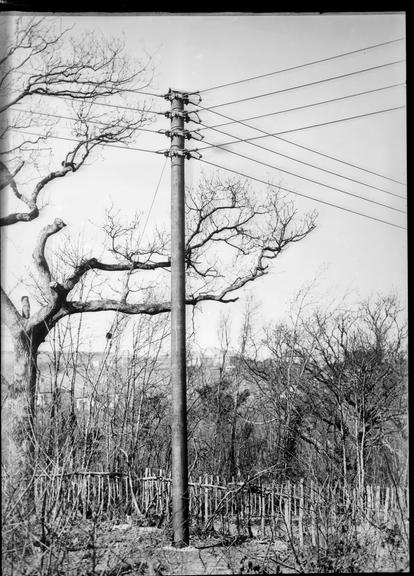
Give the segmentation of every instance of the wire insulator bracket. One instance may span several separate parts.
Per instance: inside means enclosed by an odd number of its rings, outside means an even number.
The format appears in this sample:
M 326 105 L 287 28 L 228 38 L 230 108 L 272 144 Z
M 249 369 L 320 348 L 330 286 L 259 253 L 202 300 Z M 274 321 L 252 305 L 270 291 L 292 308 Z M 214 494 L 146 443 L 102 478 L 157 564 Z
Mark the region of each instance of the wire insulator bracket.
M 198 130 L 193 131 L 178 129 L 180 128 L 175 128 L 170 130 L 162 129 L 158 130 L 158 133 L 162 134 L 170 138 L 176 136 L 180 136 L 188 140 L 192 138 L 198 141 L 204 140 L 204 135 L 200 134 Z
M 171 119 L 179 117 L 179 118 L 183 118 L 185 122 L 190 122 L 201 123 L 201 119 L 196 111 L 179 111 L 175 110 L 177 111 L 167 111 L 163 113 L 165 117 Z M 196 119 L 191 119 L 190 115 L 195 113 Z
M 164 150 L 160 150 L 155 153 L 162 154 L 167 157 L 171 158 L 179 156 L 180 157 L 184 157 L 188 159 L 194 158 L 198 160 L 202 158 L 202 156 L 197 149 L 192 150 L 180 149 L 171 148 Z
M 164 99 L 171 101 L 177 98 L 182 99 L 184 104 L 188 104 L 189 103 L 188 99 L 189 93 L 176 90 L 172 90 L 170 87 L 168 91 L 164 96 Z
M 198 91 L 194 92 L 185 92 L 176 90 L 172 90 L 171 87 L 168 92 L 164 95 L 164 99 L 171 101 L 177 98 L 182 99 L 184 104 L 188 104 L 197 105 L 201 103 L 202 99 Z M 198 102 L 193 102 L 189 100 L 189 96 L 193 96 L 194 95 L 198 96 Z

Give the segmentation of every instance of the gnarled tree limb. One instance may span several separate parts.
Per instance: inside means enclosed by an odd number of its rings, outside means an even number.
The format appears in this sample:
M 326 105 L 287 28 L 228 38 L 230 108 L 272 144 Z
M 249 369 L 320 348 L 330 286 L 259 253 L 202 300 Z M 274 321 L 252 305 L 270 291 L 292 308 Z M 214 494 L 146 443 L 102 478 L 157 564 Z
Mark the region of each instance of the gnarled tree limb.
M 26 325 L 25 321 L 14 305 L 11 300 L 2 287 L 1 288 L 1 298 L 2 320 L 8 327 L 13 336 L 19 336 L 22 330 L 24 330 Z

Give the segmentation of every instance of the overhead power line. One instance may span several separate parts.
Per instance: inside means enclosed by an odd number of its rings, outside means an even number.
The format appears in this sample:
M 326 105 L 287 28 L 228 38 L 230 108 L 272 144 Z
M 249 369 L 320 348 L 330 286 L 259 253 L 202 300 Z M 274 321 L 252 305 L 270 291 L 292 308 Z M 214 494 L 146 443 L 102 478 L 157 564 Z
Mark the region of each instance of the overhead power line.
M 199 91 L 201 93 L 239 84 L 263 78 L 306 67 L 312 65 L 329 61 L 368 50 L 395 43 L 405 40 L 405 38 L 399 38 L 394 40 L 384 42 L 357 49 L 336 55 L 290 67 L 267 73 L 243 79 L 207 88 Z
M 361 114 L 329 121 L 310 125 L 281 131 L 274 133 L 268 133 L 258 128 L 251 126 L 249 126 L 263 133 L 265 135 L 245 139 L 246 142 L 259 139 L 266 137 L 274 137 L 282 134 L 300 131 L 321 126 L 338 123 L 378 114 L 405 108 L 405 105 L 400 105 L 402 106 L 393 107 L 371 112 Z M 237 140 L 222 144 L 223 145 L 227 145 L 236 142 Z M 246 125 L 242 122 L 239 123 Z
M 303 176 L 282 168 L 250 157 L 231 150 L 226 149 L 221 146 L 213 146 L 240 157 L 257 163 L 270 168 L 278 170 L 282 172 L 301 179 L 333 190 L 355 198 L 360 199 L 373 204 L 404 214 L 406 214 L 406 212 L 402 210 L 362 196 L 353 193 L 307 177 Z
M 159 97 L 164 98 L 164 95 L 156 93 L 148 92 L 137 89 L 127 88 L 122 87 L 119 93 L 123 92 L 127 92 L 140 94 L 155 97 Z M 19 70 L 18 73 L 24 75 L 32 77 L 38 77 L 38 79 L 44 77 L 47 79 L 40 82 L 44 84 L 48 84 L 47 80 L 50 73 L 37 73 Z M 79 83 L 79 80 L 73 79 L 66 77 L 65 79 L 61 79 L 58 83 L 67 84 L 75 84 Z M 99 87 L 109 89 L 114 88 L 114 86 L 102 83 Z M 88 82 L 82 81 L 82 85 Z M 88 83 L 96 85 L 94 84 L 96 83 L 90 82 Z M 64 76 L 64 72 L 60 73 Z M 113 94 L 116 95 L 116 93 Z
M 280 135 L 286 133 L 290 133 L 307 129 L 341 122 L 355 119 L 361 117 L 377 114 L 404 108 L 406 107 L 403 106 L 368 113 L 358 116 L 348 117 L 327 122 L 289 130 L 272 133 L 267 132 L 257 127 L 247 123 L 242 120 L 237 120 L 225 114 L 215 111 L 213 113 L 219 116 L 255 130 L 264 136 L 245 139 L 242 141 L 250 141 L 265 137 L 274 137 L 298 147 L 317 154 L 334 160 L 380 177 L 397 183 L 405 186 L 406 184 L 400 181 L 381 174 L 377 172 L 361 167 L 357 165 L 320 152 L 308 147 L 296 143 L 290 140 L 281 137 Z M 231 144 L 237 142 L 237 140 L 232 140 L 234 141 L 222 144 L 222 146 Z
M 203 141 L 211 145 L 201 148 L 204 150 L 216 147 L 220 147 L 221 148 L 227 145 L 246 143 L 250 145 L 293 161 L 316 169 L 327 173 L 365 186 L 369 188 L 374 189 L 394 197 L 406 200 L 405 197 L 388 191 L 380 187 L 352 178 L 331 170 L 326 169 L 311 163 L 299 159 L 289 155 L 258 144 L 247 139 L 237 139 L 230 143 L 218 144 L 211 144 L 205 140 Z M 210 127 L 208 128 L 223 135 L 233 136 L 227 132 L 216 128 Z M 206 126 L 206 125 L 200 122 L 201 126 Z
M 342 175 L 319 167 L 310 163 L 308 163 L 287 155 L 270 149 L 253 142 L 247 142 L 248 144 L 273 153 L 300 163 L 320 170 L 363 185 L 400 198 L 404 199 L 404 197 L 397 195 L 380 188 Z M 78 119 L 72 117 L 48 113 L 26 110 L 22 109 L 17 112 L 24 112 L 29 114 L 33 114 L 70 120 L 77 121 Z M 160 133 L 156 130 L 143 128 L 137 128 L 137 130 L 155 133 Z M 232 136 L 232 135 L 224 131 L 213 128 L 212 129 L 225 135 Z M 102 121 L 95 121 L 91 120 L 90 123 L 104 125 L 106 123 Z M 15 108 L 11 108 L 11 110 L 15 110 Z M 211 147 L 215 146 L 217 145 L 211 145 Z M 237 142 L 243 142 L 241 139 L 240 141 Z
M 342 122 L 370 116 L 384 113 L 406 108 L 405 104 L 400 106 L 392 107 L 384 109 L 352 116 L 315 124 L 296 128 L 282 131 L 274 134 L 276 135 L 295 132 L 317 127 L 322 126 L 338 123 Z
M 134 112 L 146 112 L 150 114 L 160 115 L 164 116 L 165 114 L 164 112 L 156 111 L 149 110 L 144 108 L 138 108 L 121 105 L 110 104 L 97 102 L 96 101 L 90 102 L 85 99 L 87 101 L 91 104 L 98 106 L 128 110 Z M 69 102 L 79 101 L 83 101 L 82 99 L 63 96 L 61 96 L 58 94 L 44 94 L 47 96 L 58 97 L 62 100 L 71 101 Z
M 360 74 L 394 65 L 405 61 L 403 58 L 392 62 L 371 67 L 323 79 L 307 83 L 270 92 L 227 102 L 215 105 L 202 109 L 209 111 L 217 108 L 235 104 L 253 100 L 294 90 L 301 88 L 312 86 L 331 81 Z
M 49 113 L 34 111 L 22 109 L 17 109 L 11 106 L 10 110 L 26 113 L 58 118 L 63 119 L 70 120 L 75 122 L 82 120 L 79 118 L 75 118 L 67 116 Z M 91 120 L 87 119 L 86 122 L 89 123 L 101 125 L 107 125 L 107 123 L 103 121 L 95 120 Z M 150 132 L 155 133 L 159 133 L 158 130 L 151 129 L 139 127 L 139 129 L 137 126 L 136 130 Z
M 377 190 L 389 195 L 405 200 L 405 197 L 388 191 L 384 189 L 359 180 L 352 178 L 331 170 L 326 169 L 311 163 L 307 162 L 286 154 L 279 152 L 258 144 L 254 142 L 250 142 L 244 139 L 239 139 L 233 143 L 246 143 L 261 149 L 296 162 L 316 169 L 327 173 L 350 181 L 359 184 L 363 185 L 369 188 Z M 215 147 L 221 147 L 225 145 L 213 145 L 204 147 L 203 149 L 207 149 Z M 226 135 L 231 135 L 228 133 L 214 128 L 210 128 L 213 130 Z M 201 122 L 200 124 L 204 126 Z
M 31 93 L 26 96 L 39 96 L 56 97 L 62 100 L 72 102 L 86 102 L 91 105 L 126 110 L 134 112 L 145 112 L 149 114 L 160 115 L 165 116 L 165 113 L 160 111 L 155 111 L 145 108 L 139 108 L 121 105 L 97 102 L 86 98 L 77 97 L 71 97 L 65 96 L 58 94 L 43 94 Z M 12 105 L 20 104 L 20 102 Z
M 360 166 L 316 150 L 297 143 L 293 141 L 280 136 L 281 132 L 274 134 L 269 133 L 251 124 L 247 124 L 245 120 L 237 120 L 229 116 L 219 112 L 214 111 L 213 113 L 223 118 L 231 120 L 231 124 L 237 123 L 255 130 L 267 136 L 276 138 L 277 139 L 288 143 L 292 145 L 330 159 L 334 160 L 338 162 L 385 179 L 406 186 L 406 183 L 400 181 L 389 177 L 375 171 L 370 170 Z M 209 129 L 215 129 L 217 126 L 211 127 L 210 125 Z M 297 130 L 295 129 L 287 131 L 289 132 L 293 132 Z M 346 119 L 334 121 L 334 122 L 347 120 L 347 117 Z M 297 128 L 298 131 L 307 128 Z M 310 128 L 318 126 L 310 126 Z M 232 141 L 236 143 L 236 140 Z M 231 143 L 227 143 L 228 146 Z M 244 141 L 250 140 L 246 139 Z
M 139 240 L 138 245 L 139 245 L 144 235 L 149 219 L 152 210 L 157 196 L 164 172 L 166 166 L 168 161 L 168 157 L 165 157 L 165 159 L 160 175 L 158 182 L 153 195 L 150 207 L 148 211 L 146 219 Z
M 360 166 L 356 164 L 338 158 L 316 150 L 308 147 L 301 144 L 296 143 L 291 140 L 284 138 L 278 135 L 277 138 L 283 141 L 305 150 L 309 151 L 316 154 L 343 164 L 357 169 L 373 175 L 393 182 L 401 185 L 406 187 L 406 183 L 402 182 L 398 180 Z M 405 197 L 395 194 L 395 196 L 405 199 Z
M 33 132 L 22 130 L 15 128 L 10 128 L 10 130 L 20 133 L 38 137 L 46 139 L 47 138 L 57 139 L 66 141 L 70 141 L 80 143 L 79 139 L 73 138 L 54 135 L 47 135 L 47 136 Z M 98 142 L 98 144 L 103 146 L 116 148 L 119 149 L 125 149 L 129 150 L 136 151 L 159 154 L 159 151 L 145 149 L 117 144 L 113 144 L 104 142 Z
M 164 98 L 164 95 L 162 94 L 155 93 L 137 90 L 138 89 L 123 89 L 123 91 L 128 92 L 135 93 L 148 96 L 155 97 Z
M 381 87 L 347 95 L 331 99 L 303 105 L 295 107 L 277 111 L 244 118 L 243 121 L 249 121 L 277 115 L 285 113 L 304 109 L 325 104 L 336 102 L 354 97 L 356 97 L 389 89 L 402 86 L 405 86 L 405 82 L 401 82 Z M 233 122 L 228 122 L 215 125 L 209 128 L 214 128 L 227 126 L 239 122 L 237 121 Z
M 358 211 L 346 208 L 330 202 L 312 197 L 300 192 L 295 191 L 278 185 L 279 186 L 274 186 L 281 190 L 312 200 L 319 203 L 323 204 L 348 212 L 385 224 L 404 230 L 408 230 L 406 228 L 397 224 L 372 216 L 362 213 Z M 248 179 L 256 181 L 264 184 L 269 186 L 269 182 L 243 173 L 202 159 L 197 159 L 198 161 L 215 167 L 219 169 L 223 169 Z

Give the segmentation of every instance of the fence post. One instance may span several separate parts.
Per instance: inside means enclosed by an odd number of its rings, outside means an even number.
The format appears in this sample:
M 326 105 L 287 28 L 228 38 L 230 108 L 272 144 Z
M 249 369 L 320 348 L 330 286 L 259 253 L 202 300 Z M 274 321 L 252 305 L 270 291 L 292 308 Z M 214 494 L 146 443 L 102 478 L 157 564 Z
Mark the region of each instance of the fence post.
M 203 502 L 202 500 L 203 496 L 202 483 L 202 478 L 203 477 L 199 476 L 198 483 L 198 491 L 197 508 L 197 512 L 200 523 L 202 522 L 203 518 Z
M 168 480 L 166 483 L 166 516 L 168 522 L 170 518 L 170 486 L 171 484 Z
M 390 501 L 390 487 L 388 486 L 387 485 L 385 495 L 384 514 L 384 522 L 387 523 L 388 519 L 388 513 Z
M 129 503 L 128 482 L 128 478 L 127 476 L 123 476 L 124 486 L 124 495 L 125 495 L 124 499 L 125 505 L 125 509 L 126 511 L 129 510 Z
M 108 518 L 112 518 L 111 511 L 111 501 L 112 497 L 111 488 L 110 478 L 108 474 L 107 478 L 108 482 L 108 490 L 107 509 L 107 515 L 110 517 Z
M 352 500 L 351 504 L 352 514 L 352 518 L 355 519 L 356 513 L 357 497 L 357 493 L 355 488 L 352 488 Z
M 375 505 L 375 517 L 378 518 L 379 518 L 380 513 L 381 497 L 381 488 L 380 486 L 376 486 Z
M 210 512 L 215 518 L 215 514 L 217 506 L 217 494 L 216 489 L 214 486 L 214 476 L 210 474 L 211 493 Z M 214 519 L 213 517 L 212 528 L 214 531 Z
M 208 481 L 208 477 L 206 473 L 204 480 L 204 497 L 205 517 L 205 526 L 207 526 L 209 515 L 208 496 L 208 485 L 207 487 Z
M 92 508 L 92 503 L 90 502 L 91 496 L 90 494 L 91 490 L 91 476 L 89 473 L 86 478 L 86 497 L 87 511 L 88 513 L 88 508 Z
M 338 497 L 337 499 L 338 489 L 337 484 L 335 484 L 335 485 L 332 492 L 332 507 L 331 505 L 332 513 L 332 519 L 333 525 L 336 530 L 337 520 L 337 515 Z
M 145 468 L 144 471 L 142 478 L 141 493 L 141 508 L 142 510 L 146 510 L 147 496 L 146 492 L 147 488 L 146 478 L 147 476 L 147 468 Z
M 297 515 L 297 502 L 296 498 L 297 494 L 296 495 L 297 491 L 296 483 L 293 483 L 292 486 L 291 490 L 292 492 L 292 499 L 293 497 L 292 504 L 293 504 L 292 509 L 293 516 L 296 517 Z
M 193 515 L 194 501 L 194 491 L 195 487 L 193 482 L 190 482 L 190 478 L 189 477 L 188 488 L 188 492 L 189 502 L 188 506 L 189 522 Z
M 372 519 L 373 505 L 373 491 L 372 486 L 368 485 L 367 485 L 365 490 L 366 494 L 366 514 L 368 518 Z
M 101 512 L 101 478 L 102 477 L 98 476 L 97 495 L 97 515 L 100 516 Z
M 292 519 L 293 513 L 292 504 L 293 486 L 290 480 L 289 479 L 287 484 L 288 488 L 288 491 L 287 489 L 288 495 L 288 510 L 289 526 L 290 532 L 292 535 Z
M 216 503 L 216 510 L 219 501 L 221 503 L 220 506 L 220 517 L 221 525 L 223 533 L 224 533 L 224 518 L 222 502 L 223 493 L 221 489 L 221 484 L 219 475 L 216 475 L 216 481 L 217 487 L 218 485 L 217 491 L 218 503 L 217 500 Z
M 405 513 L 407 509 L 406 503 L 406 499 L 405 495 L 406 493 L 404 489 L 398 486 L 397 491 L 397 497 L 399 501 L 399 507 L 397 501 L 398 511 L 401 506 L 401 511 L 405 516 Z M 403 521 L 403 518 L 400 519 Z
M 290 524 L 289 515 L 290 510 L 289 493 L 289 481 L 287 481 L 284 487 L 284 491 L 282 486 L 282 489 L 284 493 L 284 505 L 285 503 L 284 512 L 285 523 L 287 534 L 289 534 L 289 528 Z
M 261 520 L 261 514 L 262 516 L 261 509 L 261 482 L 259 478 L 259 484 L 256 491 L 257 510 L 258 520 L 262 521 Z
M 86 497 L 86 489 L 85 485 L 86 475 L 83 475 L 81 476 L 82 480 L 81 494 L 82 502 L 82 515 L 85 520 L 86 517 L 86 501 L 85 503 Z
M 311 525 L 311 532 L 312 546 L 316 546 L 316 518 L 315 495 L 314 491 L 313 480 L 311 480 L 310 485 L 310 503 Z
M 260 478 L 260 488 L 261 510 L 261 537 L 264 538 L 265 536 L 265 524 L 266 502 L 266 497 L 262 481 Z
M 164 470 L 160 468 L 159 473 L 159 479 L 160 497 L 159 514 L 166 517 L 166 505 L 165 507 L 166 499 L 166 485 L 167 485 L 164 479 Z
M 304 482 L 303 478 L 301 478 L 300 483 L 299 489 L 300 489 L 299 512 L 298 526 L 299 536 L 299 543 L 302 550 L 304 546 L 304 544 L 303 523 L 304 501 Z
M 226 506 L 226 515 L 228 526 L 228 530 L 230 530 L 230 522 L 229 503 L 228 490 L 228 486 L 227 482 L 224 482 L 226 486 L 226 488 L 225 490 L 227 495 L 226 496 L 225 504 Z M 231 508 L 230 509 L 231 511 Z

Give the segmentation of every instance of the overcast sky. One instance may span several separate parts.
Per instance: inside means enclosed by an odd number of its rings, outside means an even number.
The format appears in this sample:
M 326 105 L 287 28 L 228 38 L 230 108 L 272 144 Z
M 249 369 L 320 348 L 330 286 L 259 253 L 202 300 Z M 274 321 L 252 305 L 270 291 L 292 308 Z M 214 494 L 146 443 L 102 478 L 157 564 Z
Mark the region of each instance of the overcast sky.
M 145 52 L 153 57 L 155 74 L 150 91 L 163 94 L 170 88 L 202 92 L 202 106 L 210 107 L 254 96 L 245 102 L 215 108 L 216 112 L 239 120 L 385 87 L 393 87 L 359 96 L 250 121 L 255 126 L 272 134 L 277 133 L 289 141 L 268 137 L 254 141 L 274 152 L 263 151 L 246 143 L 231 146 L 232 150 L 295 174 L 291 175 L 217 149 L 203 151 L 203 159 L 314 198 L 313 200 L 290 194 L 300 213 L 316 209 L 319 213 L 317 229 L 304 241 L 291 247 L 274 263 L 271 274 L 243 291 L 238 303 L 231 306 L 235 335 L 247 298 L 252 295 L 259 306 L 258 322 L 283 320 L 290 301 L 299 288 L 317 278 L 319 295 L 337 300 L 347 293 L 349 304 L 377 292 L 397 294 L 405 306 L 407 297 L 407 259 L 406 230 L 319 203 L 318 199 L 406 228 L 406 188 L 402 183 L 406 182 L 406 117 L 404 108 L 375 114 L 371 113 L 405 105 L 405 93 L 405 80 L 405 62 L 260 98 L 256 96 L 405 59 L 405 42 L 397 42 L 334 60 L 222 88 L 207 90 L 216 86 L 280 70 L 381 43 L 405 37 L 405 18 L 403 14 L 385 14 L 281 15 L 121 15 L 59 16 L 63 26 L 77 24 L 73 31 L 96 30 L 107 36 L 123 36 L 130 54 L 140 58 Z M 13 298 L 18 298 L 27 292 L 19 282 L 29 261 L 34 238 L 42 227 L 56 217 L 62 217 L 68 225 L 66 233 L 81 234 L 93 250 L 97 224 L 102 221 L 105 208 L 113 203 L 125 216 L 141 209 L 146 215 L 166 159 L 161 155 L 106 148 L 89 167 L 51 185 L 44 197 L 48 203 L 38 221 L 9 227 L 3 242 L 6 258 L 5 280 Z M 198 341 L 201 348 L 214 348 L 217 344 L 216 329 L 220 314 L 229 310 L 225 305 L 205 304 L 197 316 Z M 149 219 L 148 228 L 169 219 L 169 168 L 167 164 Z M 88 333 L 94 348 L 104 347 L 104 330 L 111 322 L 111 313 L 88 319 Z M 153 150 L 167 148 L 168 140 L 161 135 L 142 133 L 135 146 Z M 208 173 L 212 168 L 193 159 L 185 163 L 187 185 L 195 185 L 201 169 Z M 241 125 L 222 127 L 237 138 L 250 138 L 261 135 L 258 131 Z M 311 182 L 307 178 L 388 205 L 395 210 L 382 207 Z M 202 122 L 212 127 L 227 120 L 211 111 L 200 114 Z M 216 145 L 234 138 L 206 130 L 206 139 Z M 363 114 L 361 118 L 304 129 L 305 127 Z M 156 110 L 167 110 L 169 103 L 155 97 L 152 104 Z M 371 187 L 330 174 L 326 170 L 366 183 Z M 168 119 L 161 117 L 156 127 L 168 129 Z M 338 162 L 294 144 L 337 158 L 348 164 Z M 277 155 L 274 151 L 296 158 L 299 162 Z M 323 171 L 302 163 L 319 166 Z

